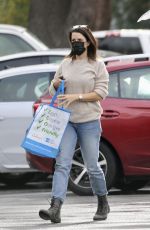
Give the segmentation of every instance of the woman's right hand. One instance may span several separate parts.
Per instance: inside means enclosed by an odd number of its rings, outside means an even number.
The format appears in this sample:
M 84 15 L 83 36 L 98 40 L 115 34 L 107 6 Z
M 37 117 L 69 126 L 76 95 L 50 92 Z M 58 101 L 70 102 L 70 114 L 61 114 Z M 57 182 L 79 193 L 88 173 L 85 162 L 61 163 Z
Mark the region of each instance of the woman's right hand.
M 53 81 L 53 85 L 55 89 L 56 90 L 57 90 L 62 80 L 64 80 L 66 79 L 62 76 L 60 76 L 57 80 Z
M 56 79 L 58 80 L 53 81 L 53 85 L 55 89 L 56 90 L 57 90 L 62 80 L 60 79 Z

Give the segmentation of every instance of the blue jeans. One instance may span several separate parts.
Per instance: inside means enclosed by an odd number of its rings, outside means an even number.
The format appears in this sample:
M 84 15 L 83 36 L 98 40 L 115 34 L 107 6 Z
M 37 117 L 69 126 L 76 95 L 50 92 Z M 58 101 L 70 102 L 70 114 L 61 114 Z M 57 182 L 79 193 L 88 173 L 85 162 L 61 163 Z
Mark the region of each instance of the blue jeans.
M 72 163 L 72 160 L 74 153 L 76 145 L 78 139 L 81 149 L 82 156 L 89 176 L 92 189 L 94 194 L 99 195 L 103 195 L 107 194 L 107 191 L 105 179 L 102 169 L 98 163 L 99 153 L 99 145 L 101 133 L 101 125 L 99 120 L 92 121 L 83 123 L 73 123 L 69 122 L 66 129 L 60 145 L 60 153 L 56 159 L 55 172 L 54 172 L 52 188 L 52 197 L 58 198 L 64 201 L 66 195 L 68 183 L 69 175 Z

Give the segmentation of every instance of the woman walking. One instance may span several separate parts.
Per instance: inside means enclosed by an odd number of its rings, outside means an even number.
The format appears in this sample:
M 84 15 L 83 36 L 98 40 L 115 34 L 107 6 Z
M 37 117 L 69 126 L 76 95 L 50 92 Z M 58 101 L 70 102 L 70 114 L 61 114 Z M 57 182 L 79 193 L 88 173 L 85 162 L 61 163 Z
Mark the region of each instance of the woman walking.
M 60 152 L 56 159 L 55 171 L 54 173 L 52 187 L 52 196 L 50 208 L 47 210 L 39 210 L 39 216 L 45 220 L 50 220 L 54 223 L 61 223 L 61 217 L 60 213 L 61 207 L 65 199 L 67 190 L 69 175 L 76 144 L 78 139 L 81 149 L 82 156 L 88 173 L 93 193 L 97 196 L 98 202 L 97 210 L 92 220 L 105 220 L 109 211 L 109 207 L 107 199 L 107 191 L 105 178 L 102 169 L 98 163 L 100 138 L 102 130 L 101 128 L 100 117 L 102 113 L 102 109 L 100 103 L 108 94 L 108 73 L 102 60 L 98 60 L 96 56 L 96 41 L 89 27 L 85 25 L 80 25 L 76 26 L 73 26 L 69 33 L 69 38 L 71 45 L 71 52 L 62 62 L 59 67 L 49 88 L 51 94 L 53 95 L 56 91 L 60 83 L 62 78 L 65 79 L 65 94 L 57 96 L 60 103 L 71 112 L 70 120 L 68 124 L 61 142 L 60 148 Z

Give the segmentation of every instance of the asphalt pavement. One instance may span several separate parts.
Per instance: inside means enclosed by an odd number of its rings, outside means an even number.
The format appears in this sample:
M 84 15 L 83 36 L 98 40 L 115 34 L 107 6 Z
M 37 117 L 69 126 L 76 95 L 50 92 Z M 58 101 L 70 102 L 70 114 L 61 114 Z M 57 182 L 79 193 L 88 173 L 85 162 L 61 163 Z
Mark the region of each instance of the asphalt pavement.
M 117 229 L 124 230 L 129 229 L 143 230 L 150 229 L 150 188 L 148 187 L 131 194 L 124 194 L 118 190 L 111 190 L 108 197 L 111 209 L 110 213 L 107 220 L 103 221 L 93 221 L 92 219 L 94 214 L 96 210 L 96 197 L 90 196 L 78 196 L 70 192 L 67 193 L 67 197 L 65 202 L 62 208 L 62 223 L 58 224 L 52 224 L 48 221 L 45 221 L 39 218 L 38 213 L 39 209 L 49 207 L 48 202 L 50 191 L 49 185 L 42 183 L 38 185 L 29 185 L 19 189 L 17 188 L 9 188 L 4 186 L 0 186 L 0 230 L 46 230 L 51 229 L 58 230 L 100 230 L 98 229 L 107 230 L 119 230 Z

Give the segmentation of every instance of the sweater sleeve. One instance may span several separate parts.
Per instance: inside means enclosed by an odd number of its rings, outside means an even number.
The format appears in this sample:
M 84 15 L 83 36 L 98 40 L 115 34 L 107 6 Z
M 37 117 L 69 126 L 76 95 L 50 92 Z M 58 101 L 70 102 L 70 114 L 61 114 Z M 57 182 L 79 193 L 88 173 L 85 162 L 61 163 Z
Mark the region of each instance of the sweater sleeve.
M 95 92 L 99 95 L 104 99 L 108 94 L 108 89 L 109 75 L 107 70 L 103 61 L 98 61 L 98 65 L 97 74 L 95 81 L 95 85 L 94 92 Z
M 49 93 L 53 96 L 56 92 L 55 88 L 54 88 L 53 84 L 57 78 L 58 79 L 61 75 L 62 77 L 62 64 L 60 64 L 60 65 L 56 72 L 54 76 L 54 78 L 51 82 L 50 86 L 49 87 Z

